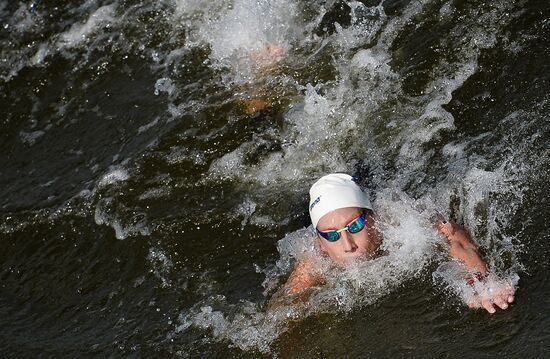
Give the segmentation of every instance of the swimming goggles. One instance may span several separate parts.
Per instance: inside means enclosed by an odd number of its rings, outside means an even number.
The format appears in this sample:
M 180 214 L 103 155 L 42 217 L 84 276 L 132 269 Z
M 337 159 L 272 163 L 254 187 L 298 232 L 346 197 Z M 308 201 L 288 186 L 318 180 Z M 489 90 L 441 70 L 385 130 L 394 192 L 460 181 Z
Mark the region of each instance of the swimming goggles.
M 328 241 L 333 242 L 337 241 L 340 237 L 340 233 L 344 231 L 348 231 L 349 233 L 354 234 L 360 232 L 364 228 L 366 220 L 366 213 L 364 212 L 352 221 L 346 226 L 342 228 L 337 230 L 323 231 L 317 230 L 317 233 Z

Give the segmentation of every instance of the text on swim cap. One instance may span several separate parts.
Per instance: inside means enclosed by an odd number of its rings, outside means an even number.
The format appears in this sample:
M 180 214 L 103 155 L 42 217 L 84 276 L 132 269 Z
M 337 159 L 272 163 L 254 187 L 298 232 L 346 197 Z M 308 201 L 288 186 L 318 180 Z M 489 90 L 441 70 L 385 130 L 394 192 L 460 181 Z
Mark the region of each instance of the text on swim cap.
M 317 197 L 311 204 L 309 208 L 310 213 L 311 212 L 314 206 L 318 203 L 319 203 L 321 196 L 321 195 Z

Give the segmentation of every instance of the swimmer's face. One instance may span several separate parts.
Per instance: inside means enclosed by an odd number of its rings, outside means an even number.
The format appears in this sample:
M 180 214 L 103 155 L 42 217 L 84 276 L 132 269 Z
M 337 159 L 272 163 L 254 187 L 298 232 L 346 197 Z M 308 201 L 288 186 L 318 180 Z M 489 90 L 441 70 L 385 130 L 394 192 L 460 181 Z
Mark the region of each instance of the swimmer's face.
M 372 223 L 372 218 L 368 216 L 366 222 L 366 226 L 360 231 L 353 234 L 348 231 L 344 231 L 340 232 L 340 237 L 337 241 L 331 242 L 320 236 L 319 234 L 317 235 L 321 251 L 326 254 L 334 261 L 339 264 L 344 265 L 353 260 L 361 257 L 365 257 L 370 254 L 376 249 L 374 242 L 369 240 L 368 228 Z M 346 226 L 360 215 L 362 211 L 361 208 L 351 207 L 334 210 L 324 215 L 319 221 L 317 225 L 318 230 L 323 231 L 338 230 Z

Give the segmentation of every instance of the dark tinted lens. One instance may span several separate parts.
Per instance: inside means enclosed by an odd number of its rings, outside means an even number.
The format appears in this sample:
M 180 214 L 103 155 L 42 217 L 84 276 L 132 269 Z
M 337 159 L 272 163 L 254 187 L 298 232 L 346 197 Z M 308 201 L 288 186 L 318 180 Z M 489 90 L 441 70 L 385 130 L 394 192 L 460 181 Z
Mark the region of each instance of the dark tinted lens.
M 365 217 L 366 216 L 362 215 L 361 216 L 347 226 L 350 233 L 356 233 L 360 231 L 363 227 L 365 221 Z
M 319 232 L 320 235 L 327 240 L 333 242 L 339 239 L 339 233 L 338 233 L 335 231 L 331 231 L 329 232 Z

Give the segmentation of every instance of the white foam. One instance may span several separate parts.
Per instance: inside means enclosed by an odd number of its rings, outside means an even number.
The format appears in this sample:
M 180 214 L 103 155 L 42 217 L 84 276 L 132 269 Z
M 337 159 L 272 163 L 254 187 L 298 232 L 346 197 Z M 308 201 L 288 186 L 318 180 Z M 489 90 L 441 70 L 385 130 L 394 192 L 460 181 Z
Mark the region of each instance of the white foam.
M 33 146 L 39 138 L 43 136 L 45 132 L 41 130 L 36 130 L 38 131 L 29 132 L 21 131 L 19 134 L 22 141 L 24 143 L 30 146 Z
M 146 215 L 137 211 L 130 211 L 121 204 L 117 204 L 114 198 L 109 197 L 99 200 L 95 207 L 94 218 L 97 225 L 107 225 L 113 228 L 115 232 L 115 237 L 120 240 L 123 240 L 129 237 L 137 235 L 147 236 L 151 234 L 151 230 L 147 224 Z
M 116 21 L 115 11 L 115 3 L 97 8 L 84 23 L 75 23 L 66 31 L 54 36 L 47 41 L 40 43 L 36 41 L 21 43 L 17 40 L 13 41 L 16 48 L 2 48 L 0 65 L 4 67 L 1 76 L 3 80 L 8 81 L 15 76 L 26 66 L 43 66 L 47 57 L 58 51 L 77 47 L 84 41 L 93 37 L 94 33 L 103 26 L 106 28 L 110 26 Z M 46 33 L 50 32 L 45 27 L 49 22 L 43 17 L 47 17 L 47 13 L 42 12 L 42 8 L 31 2 L 31 4 L 21 4 L 17 10 L 2 24 L 2 28 L 11 32 L 15 39 L 24 37 L 18 36 L 27 33 Z M 90 12 L 91 8 L 97 6 L 95 1 L 88 1 L 75 12 Z
M 76 23 L 72 25 L 70 29 L 60 35 L 58 43 L 59 47 L 75 47 L 88 38 L 99 28 L 115 21 L 115 4 L 103 6 L 94 11 L 84 23 Z
M 205 17 L 212 17 L 216 15 L 216 13 L 228 8 L 232 2 L 231 0 L 222 0 L 214 2 L 210 1 L 198 0 L 175 0 L 174 3 L 175 3 L 174 16 L 177 18 L 183 19 L 185 21 L 190 21 L 194 19 L 204 20 Z
M 152 271 L 155 276 L 161 281 L 163 287 L 168 287 L 172 284 L 168 276 L 173 266 L 173 263 L 166 252 L 159 248 L 151 247 L 148 254 L 147 258 L 149 262 L 152 267 Z
M 351 62 L 352 66 L 358 69 L 366 68 L 370 73 L 374 73 L 391 74 L 392 70 L 388 64 L 389 60 L 385 53 L 375 53 L 370 49 L 364 49 L 356 52 L 353 56 Z
M 169 187 L 160 187 L 158 188 L 153 188 L 146 191 L 140 195 L 139 195 L 138 199 L 142 201 L 147 200 L 163 198 L 167 197 L 170 195 L 171 191 Z
M 31 64 L 35 66 L 41 65 L 43 64 L 46 57 L 49 53 L 49 46 L 44 43 L 39 46 L 39 48 L 31 59 Z
M 59 177 L 57 177 L 53 178 L 53 179 L 46 182 L 42 184 L 40 184 L 40 187 L 48 187 L 55 183 L 58 179 L 59 181 Z
M 158 117 L 154 117 L 156 118 L 149 123 L 138 128 L 138 133 L 140 134 L 145 132 L 154 127 L 158 124 L 160 118 Z
M 335 58 L 339 81 L 330 84 L 308 85 L 304 87 L 303 105 L 294 107 L 285 117 L 285 122 L 291 125 L 280 136 L 283 146 L 281 152 L 268 154 L 258 165 L 250 166 L 243 164 L 243 157 L 258 144 L 254 141 L 242 145 L 235 151 L 214 162 L 211 168 L 213 173 L 268 185 L 282 181 L 289 182 L 332 171 L 345 171 L 352 167 L 354 158 L 386 158 L 395 149 L 399 149 L 397 167 L 402 168 L 401 179 L 404 184 L 429 166 L 428 160 L 432 155 L 425 152 L 424 145 L 437 138 L 444 131 L 454 131 L 454 117 L 443 107 L 452 100 L 452 93 L 462 86 L 477 70 L 477 60 L 481 50 L 495 43 L 490 34 L 498 24 L 491 16 L 488 23 L 473 31 L 465 46 L 460 51 L 461 62 L 452 66 L 443 63 L 434 70 L 440 75 L 426 85 L 425 95 L 411 100 L 401 89 L 401 78 L 388 66 L 391 58 L 390 50 L 392 43 L 409 18 L 422 11 L 426 2 L 414 2 L 405 10 L 403 16 L 395 17 L 386 23 L 377 44 L 370 49 L 363 49 L 353 53 L 350 62 L 345 56 L 341 59 Z M 381 117 L 380 109 L 387 105 L 392 106 L 391 127 L 395 136 L 385 135 L 383 146 L 378 149 L 369 136 L 377 121 L 390 121 Z M 343 44 L 352 48 L 358 44 L 337 40 L 345 34 L 338 32 L 330 38 L 346 48 Z M 378 33 L 378 28 L 373 26 L 371 34 Z
M 291 1 L 282 1 L 274 2 L 266 0 L 236 0 L 230 5 L 216 9 L 215 15 L 211 12 L 209 17 L 205 17 L 205 22 L 192 31 L 190 35 L 190 44 L 203 43 L 208 44 L 210 51 L 210 58 L 214 67 L 230 69 L 231 74 L 226 81 L 240 83 L 253 81 L 259 66 L 261 68 L 279 60 L 268 50 L 269 55 L 261 55 L 271 46 L 277 49 L 276 53 L 286 53 L 289 49 L 292 41 L 303 36 L 297 17 L 298 11 L 295 3 Z
M 238 206 L 236 210 L 236 214 L 242 216 L 243 218 L 241 223 L 242 227 L 244 227 L 250 219 L 251 217 L 254 213 L 256 209 L 256 203 L 252 200 L 249 198 L 245 198 L 245 200 Z
M 283 145 L 280 152 L 268 154 L 259 164 L 251 167 L 243 164 L 244 156 L 255 148 L 259 142 L 255 140 L 244 144 L 232 152 L 213 162 L 211 166 L 211 173 L 224 177 L 233 177 L 240 180 L 256 181 L 264 185 L 270 185 L 283 182 L 292 186 L 293 181 L 314 177 L 318 174 L 333 171 L 345 171 L 350 167 L 350 157 L 358 158 L 364 151 L 363 145 L 368 139 L 357 137 L 364 135 L 363 127 L 366 116 L 375 112 L 381 100 L 387 100 L 388 93 L 396 92 L 395 88 L 399 89 L 399 84 L 395 84 L 396 78 L 388 64 L 388 56 L 381 51 L 359 50 L 351 61 L 352 67 L 348 58 L 338 59 L 336 63 L 339 73 L 338 80 L 333 83 L 314 86 L 307 84 L 301 88 L 304 94 L 302 104 L 294 107 L 285 115 L 285 122 L 291 125 L 279 136 Z M 368 42 L 367 35 L 377 33 L 378 27 L 383 21 L 383 16 L 379 15 L 374 21 L 379 25 L 369 27 L 369 33 L 362 36 L 364 42 Z M 365 31 L 365 24 L 371 23 L 364 18 L 357 18 L 352 27 L 356 26 L 358 32 Z M 343 35 L 338 33 L 330 37 L 330 42 L 336 42 Z M 360 76 L 360 86 L 350 86 Z M 356 3 L 354 9 L 364 8 L 362 4 Z M 354 47 L 359 43 L 355 42 L 346 46 Z M 339 46 L 347 42 L 340 41 Z M 370 74 L 371 69 L 376 72 Z
M 382 5 L 375 7 L 366 7 L 363 3 L 356 1 L 350 1 L 346 3 L 351 8 L 351 25 L 345 28 L 335 22 L 336 32 L 334 42 L 345 50 L 359 46 L 360 46 L 373 40 L 381 28 L 385 18 L 385 14 Z
M 205 155 L 202 151 L 191 149 L 184 147 L 173 147 L 169 153 L 163 156 L 167 163 L 172 164 L 177 164 L 189 161 L 191 161 L 195 164 L 199 165 L 203 165 L 206 163 L 206 159 Z
M 170 96 L 177 94 L 177 89 L 173 81 L 169 78 L 160 78 L 155 82 L 155 87 L 154 94 L 158 96 L 162 93 L 165 93 Z
M 270 351 L 270 345 L 278 335 L 278 326 L 282 321 L 278 317 L 272 316 L 267 316 L 263 313 L 259 311 L 257 306 L 250 302 L 246 302 L 241 305 L 242 310 L 233 317 L 229 317 L 221 311 L 215 310 L 209 305 L 202 306 L 197 312 L 190 315 L 180 315 L 179 320 L 179 324 L 176 330 L 177 333 L 183 332 L 192 326 L 211 330 L 214 337 L 221 340 L 225 339 L 230 341 L 242 350 L 258 350 L 266 354 Z M 223 303 L 224 298 L 216 298 Z
M 12 19 L 15 30 L 19 32 L 27 32 L 32 29 L 35 24 L 34 17 L 28 5 L 21 3 L 21 4 L 14 14 Z
M 355 127 L 354 119 L 350 116 L 346 119 L 345 115 L 337 115 L 334 109 L 339 107 L 342 100 L 338 94 L 327 96 L 320 95 L 313 86 L 307 85 L 304 102 L 304 106 L 288 113 L 287 120 L 292 126 L 291 132 L 286 134 L 282 151 L 269 154 L 258 166 L 250 167 L 243 164 L 244 156 L 262 141 L 246 142 L 234 151 L 213 162 L 210 169 L 212 173 L 222 176 L 229 176 L 258 182 L 264 185 L 275 184 L 282 181 L 288 183 L 300 179 L 306 178 L 322 168 L 328 171 L 345 171 L 346 167 L 345 161 L 334 147 L 338 144 L 338 139 L 344 138 L 347 131 Z M 331 127 L 331 131 L 326 130 Z
M 98 188 L 102 188 L 115 183 L 124 181 L 128 180 L 130 176 L 127 170 L 119 166 L 115 166 L 99 180 L 98 184 Z

